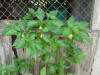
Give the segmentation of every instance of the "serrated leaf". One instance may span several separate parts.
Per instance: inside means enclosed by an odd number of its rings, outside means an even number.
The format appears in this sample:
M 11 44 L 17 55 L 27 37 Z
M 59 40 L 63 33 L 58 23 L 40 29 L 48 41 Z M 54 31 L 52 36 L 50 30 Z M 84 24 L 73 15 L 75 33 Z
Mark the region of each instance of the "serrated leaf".
M 13 46 L 16 48 L 20 49 L 24 48 L 26 44 L 26 40 L 23 38 L 17 38 L 14 43 Z
M 43 67 L 40 71 L 40 75 L 46 75 L 46 67 Z
M 43 20 L 45 15 L 44 11 L 40 8 L 38 8 L 36 17 L 42 21 Z

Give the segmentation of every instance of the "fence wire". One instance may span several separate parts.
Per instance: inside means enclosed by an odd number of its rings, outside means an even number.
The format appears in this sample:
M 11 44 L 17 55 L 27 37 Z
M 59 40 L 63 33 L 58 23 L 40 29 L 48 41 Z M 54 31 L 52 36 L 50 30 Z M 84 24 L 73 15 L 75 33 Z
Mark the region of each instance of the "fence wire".
M 36 8 L 40 7 L 45 11 L 49 11 L 47 12 L 54 10 L 58 10 L 58 14 L 57 17 L 62 20 L 66 20 L 67 19 L 72 15 L 76 18 L 77 21 L 86 21 L 90 22 L 91 18 L 92 11 L 93 5 L 93 0 L 0 0 L 0 19 L 16 19 L 21 18 L 28 12 L 28 8 L 38 9 Z

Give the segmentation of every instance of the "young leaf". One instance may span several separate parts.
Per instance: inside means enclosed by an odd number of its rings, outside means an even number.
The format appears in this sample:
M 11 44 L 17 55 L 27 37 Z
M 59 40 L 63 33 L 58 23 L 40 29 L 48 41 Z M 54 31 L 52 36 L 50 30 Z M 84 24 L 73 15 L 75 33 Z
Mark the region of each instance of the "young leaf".
M 34 12 L 35 12 L 33 8 L 29 8 L 29 12 L 32 14 L 34 14 Z
M 41 8 L 38 8 L 36 17 L 42 21 L 44 18 L 45 13 L 44 12 Z
M 74 26 L 74 22 L 75 20 L 74 16 L 71 16 L 67 21 L 67 23 L 69 27 L 73 27 Z
M 24 48 L 26 44 L 26 40 L 23 38 L 17 38 L 14 43 L 13 46 L 16 48 L 20 49 Z
M 52 10 L 49 14 L 48 12 L 47 15 L 50 19 L 57 19 L 56 15 L 57 17 L 57 12 L 59 11 L 55 10 L 53 12 Z
M 43 67 L 40 71 L 40 75 L 46 75 L 46 67 Z

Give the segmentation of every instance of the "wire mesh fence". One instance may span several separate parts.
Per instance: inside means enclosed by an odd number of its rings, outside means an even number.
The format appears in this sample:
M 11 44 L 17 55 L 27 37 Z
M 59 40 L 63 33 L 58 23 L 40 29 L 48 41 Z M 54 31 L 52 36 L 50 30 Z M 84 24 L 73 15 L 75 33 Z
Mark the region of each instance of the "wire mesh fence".
M 16 19 L 21 18 L 28 12 L 28 8 L 32 8 L 36 10 L 38 7 L 42 7 L 40 8 L 44 9 L 44 11 L 48 12 L 54 10 L 58 10 L 58 12 L 57 17 L 62 20 L 66 20 L 67 19 L 72 15 L 76 18 L 77 21 L 86 21 L 90 22 L 92 13 L 93 4 L 93 0 L 0 0 L 0 19 Z

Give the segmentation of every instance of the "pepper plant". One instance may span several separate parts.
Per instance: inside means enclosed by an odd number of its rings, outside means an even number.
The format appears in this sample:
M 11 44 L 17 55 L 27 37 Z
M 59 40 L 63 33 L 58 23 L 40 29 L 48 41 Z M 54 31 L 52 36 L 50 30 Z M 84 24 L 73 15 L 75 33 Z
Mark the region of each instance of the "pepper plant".
M 82 52 L 81 48 L 76 45 L 76 41 L 77 42 L 83 43 L 85 39 L 88 42 L 90 42 L 89 36 L 87 32 L 86 33 L 86 28 L 88 25 L 88 23 L 86 22 L 76 22 L 74 17 L 72 15 L 68 20 L 64 21 L 59 20 L 56 16 L 57 14 L 57 10 L 52 11 L 48 13 L 49 12 L 45 12 L 40 8 L 39 8 L 35 11 L 34 9 L 30 8 L 29 7 L 29 11 L 27 14 L 23 19 L 19 19 L 19 21 L 13 25 L 11 25 L 5 26 L 4 30 L 3 31 L 3 35 L 9 35 L 7 36 L 15 35 L 17 36 L 16 40 L 14 42 L 13 47 L 17 49 L 23 50 L 24 47 L 25 51 L 25 55 L 26 55 L 23 67 L 21 74 L 25 75 L 24 72 L 25 74 L 24 68 L 26 64 L 27 60 L 32 60 L 32 62 L 28 62 L 27 64 L 35 63 L 38 59 L 43 62 L 44 62 L 45 65 L 41 68 L 40 73 L 40 75 L 75 75 L 72 73 L 67 73 L 63 70 L 71 68 L 72 64 L 79 64 L 81 60 L 83 60 L 85 57 L 86 56 L 82 54 Z M 22 66 L 20 64 L 19 67 L 17 70 L 20 70 Z M 30 67 L 28 66 L 27 66 L 28 68 Z M 29 58 L 31 57 L 32 59 Z M 5 74 L 0 74 L 3 75 Z M 16 69 L 16 66 L 15 67 Z

